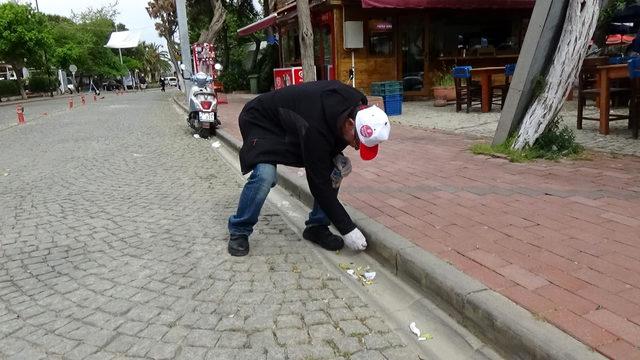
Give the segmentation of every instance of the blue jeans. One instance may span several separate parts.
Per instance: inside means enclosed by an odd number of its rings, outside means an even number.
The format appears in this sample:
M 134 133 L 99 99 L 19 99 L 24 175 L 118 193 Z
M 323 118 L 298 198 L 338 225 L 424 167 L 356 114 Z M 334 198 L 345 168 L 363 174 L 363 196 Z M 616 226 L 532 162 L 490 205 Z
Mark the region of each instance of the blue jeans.
M 236 214 L 231 216 L 228 221 L 228 227 L 230 235 L 244 235 L 249 236 L 253 232 L 253 228 L 258 221 L 258 217 L 271 188 L 275 186 L 277 182 L 277 174 L 275 165 L 262 163 L 255 166 L 241 193 Z M 314 201 L 314 205 L 308 219 L 305 223 L 306 226 L 327 225 L 331 223 L 316 201 Z

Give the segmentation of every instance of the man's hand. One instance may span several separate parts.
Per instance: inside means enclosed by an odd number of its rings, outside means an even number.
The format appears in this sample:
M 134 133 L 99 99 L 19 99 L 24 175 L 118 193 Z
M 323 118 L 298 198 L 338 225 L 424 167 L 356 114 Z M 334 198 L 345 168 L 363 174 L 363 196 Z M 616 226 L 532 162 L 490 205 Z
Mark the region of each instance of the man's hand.
M 334 157 L 333 161 L 336 167 L 341 173 L 342 178 L 346 177 L 351 173 L 352 169 L 351 161 L 348 157 L 338 154 L 338 155 Z
M 364 236 L 359 229 L 355 228 L 354 230 L 343 236 L 344 242 L 346 246 L 353 250 L 357 250 L 361 251 L 366 249 L 367 245 L 367 242 Z

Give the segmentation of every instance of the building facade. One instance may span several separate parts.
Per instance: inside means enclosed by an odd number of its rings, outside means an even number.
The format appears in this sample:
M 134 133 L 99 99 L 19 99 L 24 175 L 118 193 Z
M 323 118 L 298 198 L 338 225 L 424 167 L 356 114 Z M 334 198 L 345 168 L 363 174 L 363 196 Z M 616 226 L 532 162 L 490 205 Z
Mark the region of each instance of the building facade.
M 372 82 L 385 81 L 402 81 L 405 97 L 431 97 L 431 88 L 436 80 L 456 65 L 487 66 L 501 66 L 515 62 L 536 0 L 312 0 L 310 4 L 314 36 L 314 51 L 317 80 L 337 79 L 348 84 L 353 61 L 355 72 L 355 87 L 368 94 Z M 272 16 L 248 27 L 254 29 L 274 26 L 279 37 L 280 67 L 293 67 L 301 65 L 298 35 L 298 24 L 295 0 L 275 0 Z M 362 48 L 344 48 L 345 22 L 357 22 L 361 28 Z

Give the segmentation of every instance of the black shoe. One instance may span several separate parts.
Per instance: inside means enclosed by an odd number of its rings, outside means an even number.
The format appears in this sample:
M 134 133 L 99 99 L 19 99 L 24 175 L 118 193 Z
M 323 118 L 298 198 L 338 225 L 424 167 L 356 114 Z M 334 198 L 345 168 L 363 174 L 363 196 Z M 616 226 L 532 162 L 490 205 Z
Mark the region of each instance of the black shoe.
M 249 252 L 249 245 L 248 236 L 244 235 L 231 235 L 228 245 L 228 251 L 230 255 L 235 256 L 246 256 Z
M 339 236 L 332 233 L 327 226 L 319 225 L 321 226 L 314 226 L 306 227 L 303 233 L 303 238 L 307 240 L 311 241 L 319 245 L 323 248 L 332 251 L 340 250 L 344 247 L 344 243 L 343 239 Z

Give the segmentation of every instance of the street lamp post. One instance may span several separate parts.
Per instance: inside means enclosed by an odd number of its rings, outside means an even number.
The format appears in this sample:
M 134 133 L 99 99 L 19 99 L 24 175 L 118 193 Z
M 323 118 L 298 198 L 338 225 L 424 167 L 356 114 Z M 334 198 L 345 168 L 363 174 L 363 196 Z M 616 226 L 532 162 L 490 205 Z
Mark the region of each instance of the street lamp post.
M 176 0 L 176 9 L 179 33 L 181 51 L 182 63 L 190 73 L 193 73 L 189 40 L 188 33 L 188 29 L 186 7 L 186 0 Z M 187 86 L 187 79 L 183 76 L 184 81 L 184 85 L 186 96 L 186 103 L 189 104 L 189 92 Z

